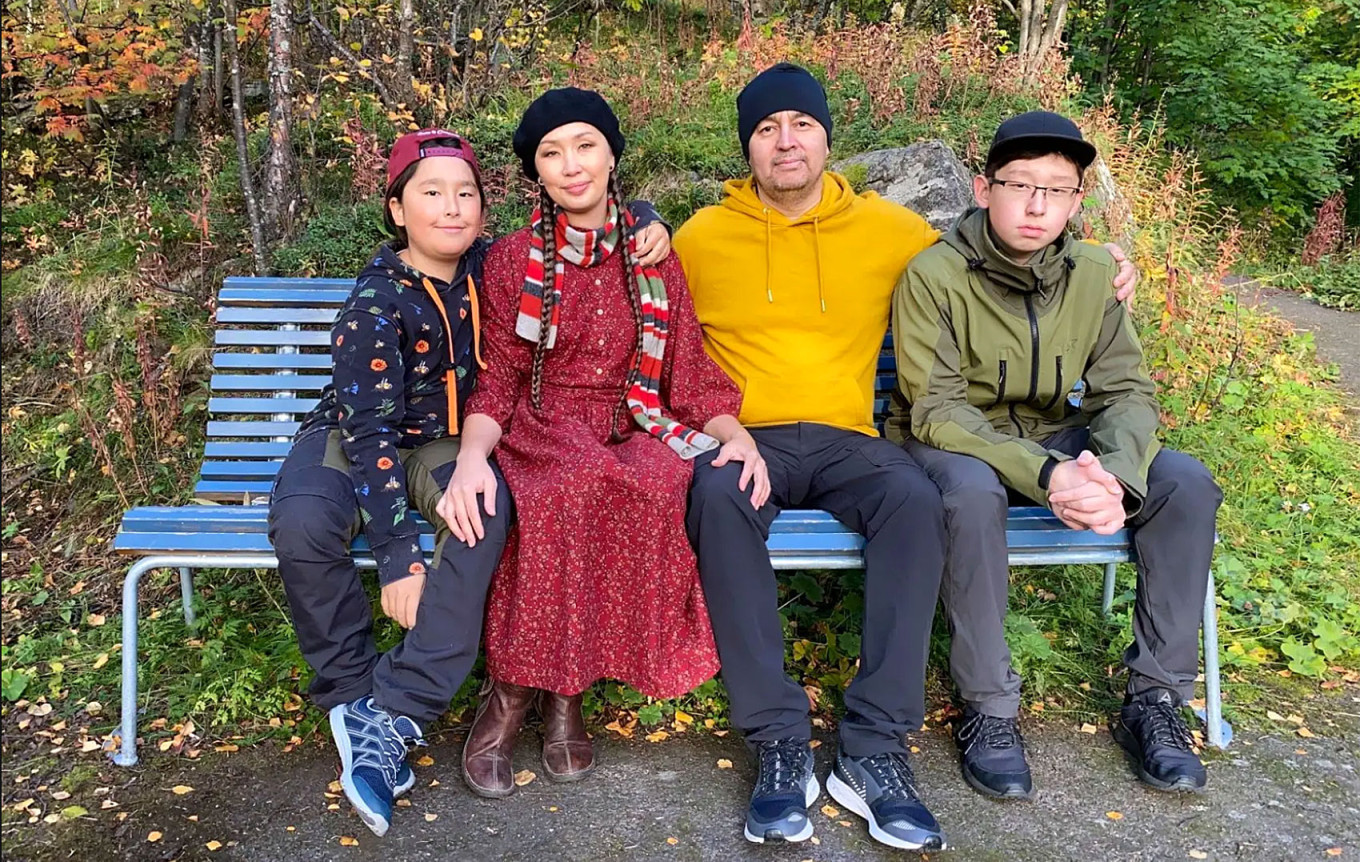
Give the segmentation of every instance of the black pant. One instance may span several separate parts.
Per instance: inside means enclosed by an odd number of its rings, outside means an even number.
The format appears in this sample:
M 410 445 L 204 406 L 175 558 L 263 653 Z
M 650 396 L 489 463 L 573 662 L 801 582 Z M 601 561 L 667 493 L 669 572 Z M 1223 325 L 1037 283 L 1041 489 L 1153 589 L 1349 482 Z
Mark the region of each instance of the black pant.
M 748 744 L 783 738 L 810 738 L 809 705 L 804 689 L 784 672 L 784 647 L 775 576 L 765 544 L 771 523 L 782 507 L 821 508 L 866 537 L 863 633 L 859 671 L 845 695 L 847 713 L 840 729 L 841 747 L 853 757 L 902 750 L 904 734 L 920 727 L 924 717 L 924 680 L 929 638 L 944 560 L 945 536 L 941 498 L 936 487 L 900 448 L 884 440 L 824 425 L 804 423 L 751 430 L 768 467 L 773 493 L 760 511 L 750 504 L 750 490 L 737 490 L 740 462 L 713 469 L 714 452 L 696 459 L 686 528 L 698 555 L 700 572 L 722 665 L 721 673 L 730 697 L 732 723 L 744 733 Z
M 323 710 L 372 693 L 378 706 L 426 725 L 443 714 L 473 665 L 479 648 L 487 588 L 503 549 L 512 513 L 510 495 L 499 471 L 495 518 L 483 517 L 487 537 L 472 548 L 451 537 L 434 508 L 453 471 L 458 439 L 444 438 L 403 454 L 410 506 L 440 528 L 436 564 L 427 575 L 414 626 L 395 647 L 380 656 L 374 643 L 370 601 L 348 550 L 360 527 L 357 498 L 334 433 L 320 427 L 297 440 L 279 471 L 271 497 L 269 529 L 303 656 L 316 674 L 309 689 L 314 703 Z
M 1140 511 L 1128 521 L 1137 554 L 1137 589 L 1133 623 L 1133 641 L 1123 655 L 1130 672 L 1126 690 L 1136 694 L 1151 688 L 1167 688 L 1189 701 L 1199 666 L 1198 638 L 1213 548 L 1215 517 L 1223 496 L 1206 468 L 1192 456 L 1162 448 L 1149 466 L 1147 496 Z M 1034 504 L 1007 490 L 993 469 L 978 458 L 933 448 L 911 439 L 905 447 L 942 491 L 951 545 L 941 593 L 951 632 L 951 672 L 963 700 L 984 714 L 1014 717 L 1020 702 L 1020 680 L 1013 668 L 1003 632 L 1010 584 L 1005 530 L 1008 502 Z M 1089 433 L 1084 427 L 1059 432 L 1040 442 L 1047 448 L 1075 456 L 1088 447 Z

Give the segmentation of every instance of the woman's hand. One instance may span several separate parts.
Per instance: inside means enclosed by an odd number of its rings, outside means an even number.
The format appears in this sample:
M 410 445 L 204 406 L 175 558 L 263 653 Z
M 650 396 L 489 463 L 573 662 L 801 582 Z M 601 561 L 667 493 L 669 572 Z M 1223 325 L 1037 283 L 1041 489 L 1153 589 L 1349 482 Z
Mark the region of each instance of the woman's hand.
M 424 573 L 408 575 L 383 587 L 380 594 L 382 611 L 405 629 L 412 629 L 416 622 L 419 604 L 426 578 Z
M 657 221 L 642 228 L 636 234 L 638 260 L 644 266 L 654 266 L 665 260 L 671 251 L 670 235 L 665 226 Z
M 486 457 L 465 449 L 458 457 L 454 472 L 436 508 L 436 512 L 445 520 L 454 536 L 472 548 L 478 540 L 486 538 L 477 497 L 482 494 L 487 517 L 494 517 L 497 481 Z
M 749 432 L 743 429 L 721 446 L 718 456 L 710 463 L 715 469 L 733 461 L 743 462 L 743 468 L 738 483 L 739 490 L 745 491 L 749 482 L 752 486 L 751 501 L 754 508 L 759 509 L 768 499 L 771 491 L 767 465 Z

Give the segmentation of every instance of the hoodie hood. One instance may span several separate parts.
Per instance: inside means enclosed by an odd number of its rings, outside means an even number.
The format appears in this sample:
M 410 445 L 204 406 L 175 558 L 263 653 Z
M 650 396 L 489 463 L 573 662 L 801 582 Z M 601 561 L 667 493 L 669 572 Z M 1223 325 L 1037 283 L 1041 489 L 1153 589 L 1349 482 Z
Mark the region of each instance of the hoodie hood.
M 832 172 L 824 172 L 821 200 L 813 208 L 792 220 L 760 199 L 754 176 L 726 181 L 724 185 L 723 207 L 733 212 L 756 219 L 763 223 L 765 236 L 764 251 L 765 290 L 768 303 L 775 303 L 775 291 L 772 277 L 773 261 L 772 234 L 775 229 L 812 224 L 816 262 L 815 272 L 821 313 L 826 313 L 825 279 L 823 270 L 822 227 L 839 216 L 848 215 L 857 196 L 845 176 Z
M 1073 239 L 1067 229 L 1051 244 L 1034 254 L 1026 264 L 1017 263 L 998 248 L 989 225 L 986 209 L 976 207 L 967 211 L 943 237 L 942 241 L 958 252 L 966 260 L 970 271 L 981 271 L 996 284 L 1007 289 L 1024 293 L 1042 292 L 1065 281 L 1069 272 L 1076 265 L 1072 255 Z

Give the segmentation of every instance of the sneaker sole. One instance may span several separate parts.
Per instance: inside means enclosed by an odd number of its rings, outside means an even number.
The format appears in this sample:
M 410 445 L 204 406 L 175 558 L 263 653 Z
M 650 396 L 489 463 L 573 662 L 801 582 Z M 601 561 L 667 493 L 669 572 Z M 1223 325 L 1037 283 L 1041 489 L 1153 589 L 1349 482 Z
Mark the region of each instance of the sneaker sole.
M 892 835 L 879 827 L 866 801 L 847 785 L 833 772 L 827 781 L 827 789 L 831 797 L 848 810 L 866 820 L 871 837 L 882 844 L 899 849 L 910 850 L 920 850 L 927 845 L 907 841 Z M 941 833 L 939 846 L 929 848 L 935 850 L 943 850 L 948 849 L 947 843 Z
M 344 726 L 344 713 L 347 705 L 339 705 L 331 709 L 328 716 L 334 740 L 341 760 L 342 768 L 340 782 L 346 797 L 367 827 L 378 837 L 384 836 L 390 826 L 390 822 L 368 806 L 353 781 L 352 772 L 352 749 L 349 742 L 348 733 L 341 730 Z
M 410 777 L 408 781 L 393 788 L 393 794 L 394 800 L 407 794 L 414 786 L 416 782 L 416 778 L 413 771 L 409 771 Z
M 985 784 L 974 776 L 965 765 L 961 765 L 961 771 L 965 780 L 975 791 L 989 798 L 1004 801 L 1034 801 L 1036 794 L 1033 788 L 1027 793 L 1022 790 L 1016 789 L 999 792 Z
M 813 835 L 814 825 L 810 817 L 808 817 L 802 830 L 792 836 L 782 836 L 782 840 L 789 843 L 800 843 L 809 839 Z M 815 775 L 813 775 L 805 792 L 805 808 L 811 808 L 821 794 L 822 788 Z M 767 839 L 763 836 L 758 836 L 752 833 L 748 824 L 744 830 L 745 837 L 749 842 L 761 844 L 766 843 Z

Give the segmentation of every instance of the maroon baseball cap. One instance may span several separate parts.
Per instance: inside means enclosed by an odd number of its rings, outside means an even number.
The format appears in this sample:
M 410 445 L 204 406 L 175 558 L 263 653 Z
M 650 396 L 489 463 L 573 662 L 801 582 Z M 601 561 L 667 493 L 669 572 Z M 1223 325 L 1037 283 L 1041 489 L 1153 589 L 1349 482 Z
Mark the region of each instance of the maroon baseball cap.
M 396 179 L 410 166 L 423 158 L 444 156 L 462 159 L 470 165 L 479 190 L 482 186 L 479 164 L 471 144 L 463 136 L 448 130 L 436 128 L 428 128 L 402 135 L 393 145 L 388 162 L 387 177 L 387 188 L 389 192 Z

